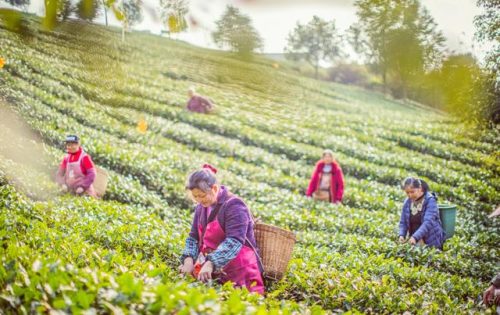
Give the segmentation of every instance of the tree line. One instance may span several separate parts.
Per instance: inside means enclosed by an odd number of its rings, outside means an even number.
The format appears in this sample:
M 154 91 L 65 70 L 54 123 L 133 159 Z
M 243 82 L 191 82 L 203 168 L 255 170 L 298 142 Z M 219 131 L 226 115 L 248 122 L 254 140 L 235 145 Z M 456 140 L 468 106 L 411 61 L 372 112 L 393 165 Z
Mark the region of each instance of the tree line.
M 427 9 L 417 0 L 356 0 L 354 4 L 358 20 L 341 34 L 333 19 L 328 21 L 315 16 L 306 24 L 297 23 L 288 36 L 285 51 L 287 58 L 294 60 L 305 60 L 314 70 L 314 77 L 318 79 L 321 62 L 330 62 L 335 65 L 329 69 L 327 79 L 374 89 L 398 99 L 417 101 L 453 113 L 459 117 L 479 123 L 488 122 L 492 127 L 500 123 L 500 67 L 498 61 L 500 57 L 499 31 L 500 6 L 497 0 L 478 0 L 477 5 L 485 11 L 475 19 L 476 39 L 481 42 L 493 42 L 494 46 L 482 66 L 470 53 L 460 54 L 447 52 L 444 44 L 446 39 Z M 122 23 L 123 39 L 127 29 L 142 21 L 142 0 L 80 0 L 74 4 L 69 0 L 44 0 L 46 12 L 45 23 L 49 28 L 71 16 L 87 21 L 93 21 L 103 12 L 106 23 L 109 11 Z M 220 18 L 216 21 L 212 39 L 221 48 L 230 50 L 242 57 L 250 57 L 257 51 L 263 49 L 263 39 L 253 26 L 250 17 L 240 12 L 238 8 L 228 5 Z M 188 29 L 187 17 L 189 10 L 188 0 L 160 0 L 160 16 L 168 34 L 180 33 Z M 355 53 L 362 64 L 345 64 L 347 46 Z M 3 0 L 14 6 L 27 7 L 30 0 Z

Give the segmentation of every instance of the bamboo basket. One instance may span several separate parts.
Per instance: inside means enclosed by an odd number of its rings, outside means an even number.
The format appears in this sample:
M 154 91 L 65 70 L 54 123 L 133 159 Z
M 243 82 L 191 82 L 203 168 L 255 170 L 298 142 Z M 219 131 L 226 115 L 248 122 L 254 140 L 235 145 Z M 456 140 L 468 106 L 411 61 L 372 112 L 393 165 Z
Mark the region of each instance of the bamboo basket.
M 94 188 L 95 191 L 98 197 L 101 198 L 103 197 L 106 191 L 108 180 L 108 175 L 107 171 L 103 169 L 96 166 L 96 177 L 93 184 Z
M 255 237 L 260 253 L 264 270 L 264 277 L 273 280 L 280 280 L 285 273 L 291 256 L 296 239 L 294 233 L 274 226 L 257 222 L 255 225 L 254 230 Z

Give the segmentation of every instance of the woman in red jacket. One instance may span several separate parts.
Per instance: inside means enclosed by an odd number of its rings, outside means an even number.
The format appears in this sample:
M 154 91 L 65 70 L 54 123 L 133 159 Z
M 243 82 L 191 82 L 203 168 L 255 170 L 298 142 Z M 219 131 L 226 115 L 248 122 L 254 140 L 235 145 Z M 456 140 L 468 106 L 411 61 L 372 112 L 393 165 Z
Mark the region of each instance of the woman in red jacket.
M 66 146 L 67 154 L 62 161 L 56 175 L 56 181 L 64 192 L 69 192 L 78 195 L 88 195 L 97 199 L 97 195 L 94 189 L 93 184 L 96 174 L 95 168 L 91 158 L 83 149 L 80 145 L 79 137 L 75 135 L 66 136 Z
M 344 180 L 342 171 L 338 163 L 334 159 L 332 150 L 325 150 L 322 155 L 322 159 L 317 162 L 314 172 L 312 174 L 311 179 L 306 194 L 308 196 L 318 200 L 328 201 L 334 203 L 339 203 L 342 201 L 344 188 Z

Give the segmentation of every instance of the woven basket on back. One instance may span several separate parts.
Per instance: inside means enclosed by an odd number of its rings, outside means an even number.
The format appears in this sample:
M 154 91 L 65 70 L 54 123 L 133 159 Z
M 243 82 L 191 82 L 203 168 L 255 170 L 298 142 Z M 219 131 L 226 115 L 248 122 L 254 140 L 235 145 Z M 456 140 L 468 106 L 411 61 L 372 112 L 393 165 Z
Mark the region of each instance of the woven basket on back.
M 296 240 L 294 233 L 274 226 L 257 222 L 255 225 L 254 230 L 255 237 L 262 261 L 264 269 L 264 276 L 270 279 L 277 280 L 281 279 L 286 271 Z
M 108 179 L 108 175 L 107 171 L 103 169 L 96 166 L 96 176 L 93 185 L 97 195 L 100 198 L 104 196 L 107 187 Z

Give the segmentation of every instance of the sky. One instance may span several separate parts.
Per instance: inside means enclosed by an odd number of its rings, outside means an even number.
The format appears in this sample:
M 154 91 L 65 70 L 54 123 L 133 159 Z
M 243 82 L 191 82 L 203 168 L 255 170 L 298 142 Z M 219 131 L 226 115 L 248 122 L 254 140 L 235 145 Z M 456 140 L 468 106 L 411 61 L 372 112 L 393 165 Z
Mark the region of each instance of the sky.
M 231 4 L 239 8 L 242 13 L 247 15 L 252 19 L 253 25 L 262 37 L 264 41 L 264 53 L 282 53 L 289 33 L 295 26 L 297 22 L 306 23 L 315 15 L 327 20 L 335 19 L 337 28 L 342 32 L 357 20 L 355 12 L 354 0 L 190 0 L 188 22 L 197 21 L 195 26 L 192 22 L 188 31 L 175 36 L 177 38 L 202 47 L 216 48 L 211 38 L 211 33 L 215 28 L 215 22 L 224 12 L 226 5 Z M 474 30 L 473 17 L 481 13 L 481 9 L 476 7 L 476 0 L 421 0 L 422 5 L 426 7 L 438 25 L 438 29 L 442 31 L 447 39 L 446 45 L 449 51 L 459 52 L 471 52 L 481 60 L 490 46 L 477 44 L 474 40 Z M 158 34 L 165 29 L 159 18 L 159 0 L 142 0 L 145 8 L 143 21 L 133 28 L 139 30 L 149 30 L 153 33 Z M 28 11 L 42 15 L 44 10 L 43 0 L 32 0 Z M 120 24 L 112 15 L 108 14 L 110 24 L 119 26 Z M 100 16 L 95 22 L 104 24 L 104 17 Z

